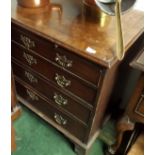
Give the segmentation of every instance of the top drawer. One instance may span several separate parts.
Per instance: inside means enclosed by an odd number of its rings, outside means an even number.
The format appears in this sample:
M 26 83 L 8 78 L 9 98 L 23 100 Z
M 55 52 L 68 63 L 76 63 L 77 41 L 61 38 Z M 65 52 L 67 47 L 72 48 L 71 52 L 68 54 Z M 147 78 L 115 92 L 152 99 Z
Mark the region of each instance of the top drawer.
M 100 75 L 100 70 L 101 70 L 100 66 L 97 65 L 67 50 L 62 47 L 43 38 L 31 32 L 24 29 L 13 24 L 12 23 L 12 27 L 11 36 L 12 40 L 18 43 L 26 48 L 26 49 L 35 51 L 36 52 L 45 58 L 56 63 L 60 66 L 64 68 L 78 76 L 96 85 L 97 86 L 99 81 Z

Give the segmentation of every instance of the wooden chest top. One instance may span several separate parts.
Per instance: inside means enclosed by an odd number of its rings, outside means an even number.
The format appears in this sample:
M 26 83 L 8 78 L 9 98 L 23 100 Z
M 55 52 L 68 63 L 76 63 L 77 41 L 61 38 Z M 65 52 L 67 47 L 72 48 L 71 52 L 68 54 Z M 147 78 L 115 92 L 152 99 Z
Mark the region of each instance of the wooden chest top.
M 12 22 L 37 34 L 42 36 L 47 39 L 53 41 L 58 44 L 81 56 L 86 58 L 98 64 L 106 67 L 110 67 L 114 65 L 118 61 L 115 54 L 116 39 L 115 34 L 116 36 L 115 29 L 115 18 L 105 15 L 102 22 L 98 23 L 93 21 L 87 20 L 83 12 L 83 6 L 81 1 L 77 0 L 51 0 L 51 4 L 61 10 L 57 10 L 51 9 L 47 11 L 43 10 L 37 11 L 31 10 L 27 11 L 17 7 L 16 0 L 12 0 L 12 9 L 11 14 L 12 18 Z M 143 33 L 143 26 L 144 28 L 143 19 L 143 12 L 137 10 L 134 8 L 122 16 L 122 21 L 125 51 L 127 51 L 135 40 Z

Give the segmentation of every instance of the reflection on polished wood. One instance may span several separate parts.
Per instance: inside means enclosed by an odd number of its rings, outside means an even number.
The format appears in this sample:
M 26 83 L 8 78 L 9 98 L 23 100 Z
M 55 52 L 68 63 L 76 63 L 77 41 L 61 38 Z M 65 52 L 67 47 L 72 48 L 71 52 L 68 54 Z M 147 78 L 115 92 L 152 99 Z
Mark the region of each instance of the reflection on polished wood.
M 18 4 L 19 5 L 23 7 L 29 8 L 33 8 L 44 7 L 49 4 L 50 1 L 48 0 L 17 0 Z
M 57 13 L 57 17 L 60 21 L 61 19 L 62 13 L 62 9 L 61 5 L 57 4 L 50 4 L 50 3 L 44 7 L 38 8 L 24 8 L 20 6 L 17 6 L 16 10 L 17 14 L 17 17 L 29 18 L 30 17 L 35 21 L 34 25 L 37 26 L 43 25 L 47 24 L 52 16 L 52 14 L 53 14 Z
M 115 18 L 113 17 L 105 16 L 105 18 L 111 18 L 109 23 L 108 21 L 108 26 L 101 27 L 99 23 L 93 21 L 87 20 L 86 16 L 82 14 L 83 4 L 80 0 L 66 0 L 68 1 L 60 0 L 52 0 L 50 4 L 58 4 L 61 6 L 62 10 L 61 18 L 59 18 L 58 14 L 52 10 L 42 13 L 35 15 L 27 16 L 18 12 L 18 8 L 16 6 L 16 0 L 12 0 L 12 20 L 19 25 L 25 27 L 33 32 L 44 35 L 44 37 L 55 42 L 64 46 L 72 51 L 97 63 L 109 67 L 113 65 L 117 62 L 115 47 L 116 45 Z M 124 43 L 125 51 L 127 51 L 135 40 L 140 36 L 143 31 L 143 12 L 134 9 L 130 11 L 122 16 L 122 22 Z M 90 53 L 87 49 L 89 47 L 95 52 Z M 39 20 L 41 24 L 37 24 Z

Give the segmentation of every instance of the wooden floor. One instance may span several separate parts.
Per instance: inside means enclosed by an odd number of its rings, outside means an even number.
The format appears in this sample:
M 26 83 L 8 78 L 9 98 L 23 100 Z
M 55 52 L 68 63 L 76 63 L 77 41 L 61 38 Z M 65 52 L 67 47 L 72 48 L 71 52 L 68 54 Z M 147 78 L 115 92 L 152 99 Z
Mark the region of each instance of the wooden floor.
M 128 154 L 126 155 L 144 155 L 144 134 L 143 133 L 141 134 L 140 135 L 133 146 L 131 148 Z

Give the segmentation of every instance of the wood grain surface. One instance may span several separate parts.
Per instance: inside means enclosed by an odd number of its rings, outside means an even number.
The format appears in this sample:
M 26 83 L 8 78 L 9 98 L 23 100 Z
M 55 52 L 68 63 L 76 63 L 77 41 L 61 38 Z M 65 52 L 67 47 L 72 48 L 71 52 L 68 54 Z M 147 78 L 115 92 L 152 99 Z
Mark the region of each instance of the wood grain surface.
M 118 61 L 116 57 L 116 41 L 115 22 L 115 18 L 110 16 L 104 15 L 100 22 L 96 22 L 88 20 L 87 16 L 83 13 L 85 9 L 81 1 L 77 0 L 52 0 L 51 4 L 48 8 L 36 9 L 34 10 L 30 9 L 26 9 L 19 7 L 17 7 L 16 0 L 12 0 L 12 9 L 11 14 L 13 22 L 34 32 L 40 35 L 42 35 L 46 38 L 55 42 L 60 45 L 62 45 L 68 49 L 93 61 L 104 66 L 109 67 L 116 63 Z M 136 39 L 140 36 L 143 31 L 144 26 L 143 22 L 144 22 L 143 12 L 140 11 L 133 8 L 133 9 L 123 15 L 122 16 L 122 21 L 123 35 L 125 51 L 127 51 Z

